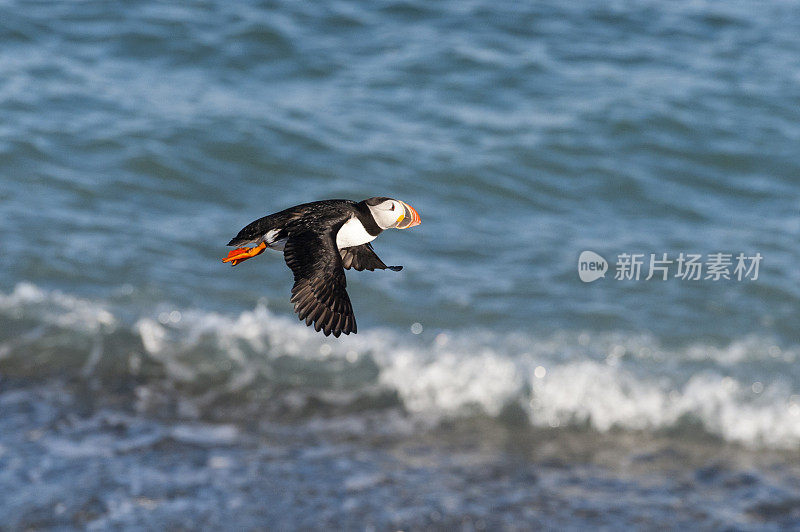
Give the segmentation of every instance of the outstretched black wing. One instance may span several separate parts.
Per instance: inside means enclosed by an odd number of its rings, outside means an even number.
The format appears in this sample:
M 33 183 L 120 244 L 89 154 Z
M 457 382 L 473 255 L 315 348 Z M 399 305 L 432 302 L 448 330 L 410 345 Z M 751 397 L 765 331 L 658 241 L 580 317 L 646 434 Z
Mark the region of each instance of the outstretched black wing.
M 341 255 L 344 268 L 348 269 L 352 268 L 358 271 L 368 270 L 373 271 L 376 269 L 390 269 L 396 271 L 400 271 L 403 266 L 387 266 L 376 254 L 370 243 L 367 243 L 362 245 L 339 249 Z
M 285 245 L 284 252 L 285 261 L 294 274 L 294 281 L 291 300 L 300 320 L 305 320 L 307 325 L 313 324 L 316 331 L 322 330 L 326 336 L 332 334 L 336 337 L 358 331 L 350 300 L 346 290 L 346 280 L 341 258 L 331 233 L 317 233 L 309 230 L 290 235 Z

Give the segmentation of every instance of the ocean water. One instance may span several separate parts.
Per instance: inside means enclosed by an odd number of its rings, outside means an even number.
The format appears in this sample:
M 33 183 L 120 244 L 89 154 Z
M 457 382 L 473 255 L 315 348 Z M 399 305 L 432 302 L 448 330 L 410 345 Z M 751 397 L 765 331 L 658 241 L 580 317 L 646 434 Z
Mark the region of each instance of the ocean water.
M 800 527 L 800 11 L 790 2 L 503 2 L 339 1 L 326 3 L 191 1 L 187 2 L 2 2 L 0 8 L 0 489 L 0 528 L 308 528 L 497 529 L 684 526 L 756 530 Z M 226 242 L 251 220 L 299 203 L 328 198 L 360 199 L 381 195 L 403 200 L 417 208 L 424 223 L 408 231 L 386 231 L 373 244 L 386 264 L 404 264 L 403 272 L 348 272 L 348 289 L 359 324 L 358 335 L 329 339 L 297 322 L 288 299 L 292 276 L 278 252 L 266 253 L 234 268 L 221 264 Z M 679 254 L 700 254 L 706 268 L 714 253 L 731 254 L 730 280 L 676 278 Z M 578 275 L 578 256 L 588 249 L 609 261 L 605 277 L 586 284 Z M 614 279 L 624 254 L 643 255 L 640 279 Z M 737 255 L 760 256 L 758 276 L 736 279 Z M 668 280 L 646 279 L 651 255 L 671 259 Z

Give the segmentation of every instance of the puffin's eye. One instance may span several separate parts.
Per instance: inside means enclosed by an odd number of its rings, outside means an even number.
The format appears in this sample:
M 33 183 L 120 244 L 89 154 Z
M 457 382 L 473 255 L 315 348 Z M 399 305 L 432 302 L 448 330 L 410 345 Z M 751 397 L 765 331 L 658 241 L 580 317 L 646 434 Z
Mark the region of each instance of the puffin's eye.
M 394 204 L 392 204 L 390 210 L 393 211 L 395 210 L 395 208 Z

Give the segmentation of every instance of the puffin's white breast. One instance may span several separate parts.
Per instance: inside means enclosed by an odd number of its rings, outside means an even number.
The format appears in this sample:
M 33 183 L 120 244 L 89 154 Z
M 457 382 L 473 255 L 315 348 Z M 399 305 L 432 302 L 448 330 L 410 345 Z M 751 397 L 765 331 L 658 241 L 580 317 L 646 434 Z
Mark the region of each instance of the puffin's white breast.
M 356 218 L 350 218 L 339 230 L 336 237 L 336 244 L 338 249 L 365 244 L 375 239 L 377 237 L 368 233 L 361 222 Z

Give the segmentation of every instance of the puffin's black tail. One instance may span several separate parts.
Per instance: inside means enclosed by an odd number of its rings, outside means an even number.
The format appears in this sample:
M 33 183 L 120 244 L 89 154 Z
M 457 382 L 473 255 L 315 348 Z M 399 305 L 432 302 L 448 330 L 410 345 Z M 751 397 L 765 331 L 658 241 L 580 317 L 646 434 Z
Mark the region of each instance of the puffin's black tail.
M 289 224 L 303 215 L 306 205 L 300 205 L 257 219 L 246 226 L 226 245 L 231 246 L 235 246 L 260 243 L 270 231 L 277 229 L 282 231 Z M 286 237 L 286 234 L 276 234 L 271 237 L 272 241 L 281 239 Z
M 272 214 L 261 218 L 252 222 L 239 231 L 237 235 L 229 241 L 228 246 L 236 246 L 256 243 L 262 240 L 268 231 L 275 228 L 276 224 Z
M 228 242 L 227 246 L 239 246 L 247 244 L 252 242 L 252 239 L 240 236 L 241 234 L 240 232 L 240 234 L 233 238 Z

